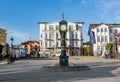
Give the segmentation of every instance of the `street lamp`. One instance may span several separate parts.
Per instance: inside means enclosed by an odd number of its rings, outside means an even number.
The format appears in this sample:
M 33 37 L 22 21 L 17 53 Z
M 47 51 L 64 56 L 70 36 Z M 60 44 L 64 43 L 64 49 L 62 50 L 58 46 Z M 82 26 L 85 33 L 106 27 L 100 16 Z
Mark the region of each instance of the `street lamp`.
M 12 49 L 13 51 L 13 42 L 14 40 L 12 35 L 10 39 L 11 41 L 11 56 L 13 54 Z
M 67 23 L 64 19 L 64 18 L 63 16 L 63 20 L 59 22 L 59 30 L 61 37 L 61 54 L 59 58 L 61 59 L 59 60 L 60 66 L 68 66 L 68 56 L 66 54 L 66 47 L 65 38 L 67 30 Z

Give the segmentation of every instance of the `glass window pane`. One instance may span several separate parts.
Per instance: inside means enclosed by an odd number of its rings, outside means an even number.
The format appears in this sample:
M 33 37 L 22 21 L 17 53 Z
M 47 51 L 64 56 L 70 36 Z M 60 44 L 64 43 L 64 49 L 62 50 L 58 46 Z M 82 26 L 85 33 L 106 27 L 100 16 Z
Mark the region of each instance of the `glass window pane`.
M 101 32 L 103 32 L 103 28 L 101 28 Z
M 100 32 L 99 28 L 97 28 L 97 32 Z
M 97 36 L 97 42 L 100 42 L 100 36 Z

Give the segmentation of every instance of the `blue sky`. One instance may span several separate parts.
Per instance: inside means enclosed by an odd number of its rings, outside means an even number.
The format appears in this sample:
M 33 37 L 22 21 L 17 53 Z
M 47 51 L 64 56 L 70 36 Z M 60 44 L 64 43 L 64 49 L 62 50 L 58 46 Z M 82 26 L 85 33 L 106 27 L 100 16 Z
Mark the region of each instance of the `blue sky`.
M 89 38 L 87 34 L 88 30 L 89 24 L 102 23 L 120 23 L 120 5 L 120 0 L 0 0 L 0 27 L 6 29 L 7 33 L 7 43 L 10 43 L 10 37 L 13 36 L 14 38 L 14 42 L 15 44 L 19 44 L 24 41 L 29 40 L 30 34 L 31 31 L 32 33 L 32 39 L 35 40 L 39 40 L 39 28 L 37 22 L 46 22 L 44 21 L 50 22 L 54 21 L 61 20 L 61 13 L 65 12 L 63 13 L 65 14 L 65 18 L 67 21 L 76 22 L 83 22 L 85 23 L 83 27 L 83 36 L 84 42 L 89 41 Z

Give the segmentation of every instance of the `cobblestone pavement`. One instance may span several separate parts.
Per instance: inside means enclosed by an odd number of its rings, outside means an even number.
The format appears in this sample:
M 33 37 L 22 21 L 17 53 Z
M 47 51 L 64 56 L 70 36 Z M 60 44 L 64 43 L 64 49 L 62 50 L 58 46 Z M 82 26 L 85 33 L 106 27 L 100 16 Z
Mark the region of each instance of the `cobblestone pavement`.
M 0 65 L 0 82 L 108 82 L 106 81 L 113 82 L 120 82 L 120 60 L 108 59 L 104 59 L 96 57 L 91 58 L 93 57 L 86 58 L 82 57 L 76 57 L 74 58 L 70 58 L 69 63 L 72 63 L 79 66 L 86 65 L 90 67 L 91 69 L 92 70 L 83 71 L 79 71 L 61 72 L 47 71 L 47 72 L 43 70 L 43 66 L 53 66 L 60 62 L 57 60 L 21 60 L 17 61 L 13 64 L 4 64 Z

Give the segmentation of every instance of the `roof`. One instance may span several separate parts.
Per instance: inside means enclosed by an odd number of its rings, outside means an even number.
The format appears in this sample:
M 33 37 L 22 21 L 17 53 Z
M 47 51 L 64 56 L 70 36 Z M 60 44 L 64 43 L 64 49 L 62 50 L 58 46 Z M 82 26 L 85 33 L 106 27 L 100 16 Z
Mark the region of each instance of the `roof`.
M 79 23 L 77 24 L 81 23 L 84 24 L 84 22 L 73 22 L 75 23 Z
M 88 42 L 84 42 L 83 45 L 90 45 L 92 43 Z
M 5 31 L 7 31 L 5 29 L 1 28 L 0 29 L 0 30 Z
M 38 24 L 42 24 L 51 23 L 59 22 L 61 21 L 56 21 L 54 22 L 38 22 Z M 80 23 L 84 24 L 84 22 L 72 22 L 75 23 L 80 24 Z M 69 22 L 68 20 L 67 22 Z
M 39 44 L 39 42 L 37 41 L 27 41 L 20 44 L 23 45 L 27 45 L 33 42 L 35 42 Z
M 38 24 L 45 24 L 49 22 L 47 22 L 38 22 Z
M 114 27 L 112 26 L 116 27 L 120 27 L 120 24 L 115 24 L 117 23 L 111 24 L 99 23 L 101 24 L 90 24 L 89 28 L 95 28 L 97 26 L 104 24 L 110 27 Z

